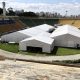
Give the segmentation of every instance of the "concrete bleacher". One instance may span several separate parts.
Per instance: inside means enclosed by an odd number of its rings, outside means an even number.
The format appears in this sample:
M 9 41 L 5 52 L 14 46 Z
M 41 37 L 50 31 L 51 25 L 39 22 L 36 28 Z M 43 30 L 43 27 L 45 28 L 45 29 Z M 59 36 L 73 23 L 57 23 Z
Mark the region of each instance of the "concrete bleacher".
M 12 24 L 15 23 L 15 20 L 11 19 L 0 19 L 0 25 L 8 24 Z
M 78 28 L 80 28 L 80 20 L 75 20 L 74 24 L 72 24 Z
M 20 20 L 29 27 L 31 27 L 43 24 L 48 24 L 54 26 L 56 24 L 62 25 L 69 24 L 74 26 L 78 28 L 80 28 L 80 19 L 76 19 L 66 18 L 58 18 L 60 19 L 56 18 L 28 18 L 24 17 L 26 18 L 22 17 L 21 16 Z
M 25 28 L 24 24 L 22 23 L 21 22 L 21 21 L 15 19 L 14 21 L 9 20 L 11 21 L 7 23 L 6 21 L 4 25 L 4 23 L 2 24 L 1 22 L 0 27 L 0 34 L 2 34 L 15 31 L 18 30 Z
M 56 24 L 62 24 L 60 25 L 69 24 L 75 26 L 78 28 L 80 28 L 80 20 L 78 19 L 61 19 L 55 18 L 57 19 L 52 18 L 54 19 L 50 18 L 52 19 L 48 18 L 50 19 L 46 18 L 26 18 L 20 17 L 14 18 L 15 17 L 8 19 L 4 19 L 0 18 L 0 34 L 8 32 L 13 32 L 14 31 L 23 29 L 28 27 L 32 27 L 43 24 L 48 24 L 54 26 Z
M 68 24 L 72 25 L 78 28 L 80 28 L 80 19 L 59 19 L 59 24 L 63 25 Z
M 41 18 L 43 19 L 39 18 L 21 18 L 19 19 L 29 27 L 31 27 L 43 24 L 48 24 L 53 26 L 54 24 L 58 24 L 59 19 L 45 19 Z

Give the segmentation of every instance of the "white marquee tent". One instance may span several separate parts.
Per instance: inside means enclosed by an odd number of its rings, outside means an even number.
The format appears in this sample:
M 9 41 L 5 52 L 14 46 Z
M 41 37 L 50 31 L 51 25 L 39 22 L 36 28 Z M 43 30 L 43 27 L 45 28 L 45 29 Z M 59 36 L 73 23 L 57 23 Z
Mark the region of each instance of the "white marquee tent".
M 30 50 L 32 46 L 33 48 L 36 48 L 36 50 L 39 49 L 39 48 L 42 49 L 42 52 L 47 52 L 47 53 L 50 53 L 53 49 L 54 48 L 54 39 L 51 38 L 45 35 L 45 34 L 42 34 L 35 37 L 28 38 L 21 41 L 20 41 L 20 43 L 19 43 L 19 49 L 25 51 L 28 50 L 29 47 L 30 47 Z M 42 35 L 43 35 L 43 36 Z M 44 36 L 45 35 L 45 36 Z
M 47 25 L 48 24 L 44 24 L 42 25 L 41 25 L 27 29 L 22 30 L 11 33 L 1 36 L 1 41 L 14 42 L 18 43 L 20 41 L 26 38 L 29 38 L 33 36 L 39 35 L 41 33 L 49 33 L 46 31 L 50 31 L 48 30 L 53 29 L 53 26 Z
M 55 43 L 54 45 L 56 46 L 69 47 L 79 47 L 80 45 L 80 30 L 73 26 L 69 25 L 64 25 L 58 28 L 52 33 L 50 37 L 54 39 L 55 40 L 54 44 Z

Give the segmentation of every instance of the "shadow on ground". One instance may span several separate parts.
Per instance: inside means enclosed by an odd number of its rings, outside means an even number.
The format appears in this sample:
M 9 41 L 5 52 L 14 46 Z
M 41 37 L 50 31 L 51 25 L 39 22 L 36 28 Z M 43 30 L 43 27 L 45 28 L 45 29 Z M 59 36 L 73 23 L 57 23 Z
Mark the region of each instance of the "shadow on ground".
M 56 45 L 51 53 L 40 52 L 42 51 L 36 50 L 30 50 L 26 51 L 30 54 L 35 55 L 46 55 L 47 56 L 52 55 L 56 55 L 58 48 Z
M 58 48 L 56 45 L 50 55 L 56 55 Z

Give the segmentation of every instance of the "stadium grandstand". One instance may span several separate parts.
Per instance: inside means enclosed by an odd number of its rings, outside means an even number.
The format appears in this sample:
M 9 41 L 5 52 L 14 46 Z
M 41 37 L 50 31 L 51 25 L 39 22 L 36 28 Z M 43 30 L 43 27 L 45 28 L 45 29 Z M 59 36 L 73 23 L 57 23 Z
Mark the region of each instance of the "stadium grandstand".
M 25 17 L 27 18 L 23 17 L 11 17 L 4 19 L 0 18 L 0 33 L 3 33 L 10 32 L 23 29 L 28 27 L 32 27 L 43 24 L 46 24 L 54 26 L 56 24 L 63 25 L 68 24 L 78 27 L 76 28 L 80 28 L 80 20 L 78 19 L 64 19 L 60 18 L 62 19 L 55 18 L 51 19 L 53 18 L 49 19 L 51 18 L 29 18 Z
M 80 28 L 80 19 L 76 19 L 64 18 L 45 18 L 39 17 L 41 18 L 37 17 L 37 18 L 32 17 L 34 18 L 30 17 L 26 17 L 20 16 L 21 17 L 15 16 L 7 16 L 6 14 L 5 7 L 6 9 L 5 4 L 7 3 L 3 2 L 2 1 L 3 7 L 3 16 L 0 16 L 0 35 L 11 32 L 23 29 L 28 27 L 32 27 L 44 24 L 46 24 L 54 26 L 55 24 L 59 25 L 63 25 L 68 24 L 75 26 L 78 28 Z
M 60 19 L 56 19 L 44 18 L 28 18 L 20 17 L 19 19 L 25 24 L 29 27 L 38 26 L 36 25 L 46 24 L 54 26 L 54 24 L 58 24 L 59 20 Z
M 29 18 L 21 17 L 19 18 L 26 26 L 31 27 L 43 24 L 46 24 L 54 26 L 56 24 L 63 25 L 68 24 L 78 27 L 76 28 L 80 28 L 80 19 L 72 19 L 68 18 L 70 19 L 64 18 L 58 18 L 60 19 L 56 18 Z
M 25 27 L 25 25 L 16 17 L 18 16 L 14 17 L 16 16 L 7 16 L 6 13 L 6 3 L 4 2 L 2 2 L 3 8 L 3 13 L 4 14 L 0 15 L 0 35 L 1 35 L 11 32 L 18 30 L 19 30 Z
M 4 18 L 6 19 L 3 18 L 1 19 L 0 20 L 0 25 L 10 24 L 14 24 L 15 22 L 16 21 L 10 18 Z
M 59 22 L 58 23 L 62 25 L 68 24 L 78 27 L 76 28 L 80 28 L 80 19 L 59 19 Z
M 23 29 L 28 27 L 32 27 L 44 24 L 46 24 L 54 26 L 56 24 L 62 25 L 69 24 L 77 27 L 80 28 L 80 20 L 78 19 L 64 19 L 60 18 L 62 19 L 54 18 L 35 18 L 27 17 L 23 17 L 19 16 L 21 17 L 15 16 L 7 16 L 6 13 L 5 8 L 6 10 L 6 5 L 5 7 L 6 3 L 4 2 L 2 2 L 3 8 L 3 16 L 0 16 L 0 35 L 11 32 Z
M 23 24 L 17 17 L 15 18 L 11 17 L 13 18 L 7 18 L 3 19 L 5 18 L 0 18 L 0 35 L 11 32 L 25 28 L 24 22 Z

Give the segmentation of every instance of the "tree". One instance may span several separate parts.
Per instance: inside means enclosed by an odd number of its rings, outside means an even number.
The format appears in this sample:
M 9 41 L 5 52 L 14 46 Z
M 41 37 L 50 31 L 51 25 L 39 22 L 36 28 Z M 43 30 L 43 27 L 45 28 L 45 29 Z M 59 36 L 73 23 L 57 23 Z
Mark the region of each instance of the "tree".
M 13 8 L 9 7 L 11 8 L 8 8 L 8 15 L 10 16 L 14 16 L 15 15 L 15 11 L 14 13 Z
M 3 12 L 3 9 L 1 7 L 0 10 L 0 16 Z
M 18 15 L 18 16 L 22 16 L 31 17 L 39 17 L 33 12 L 24 12 L 19 14 Z

